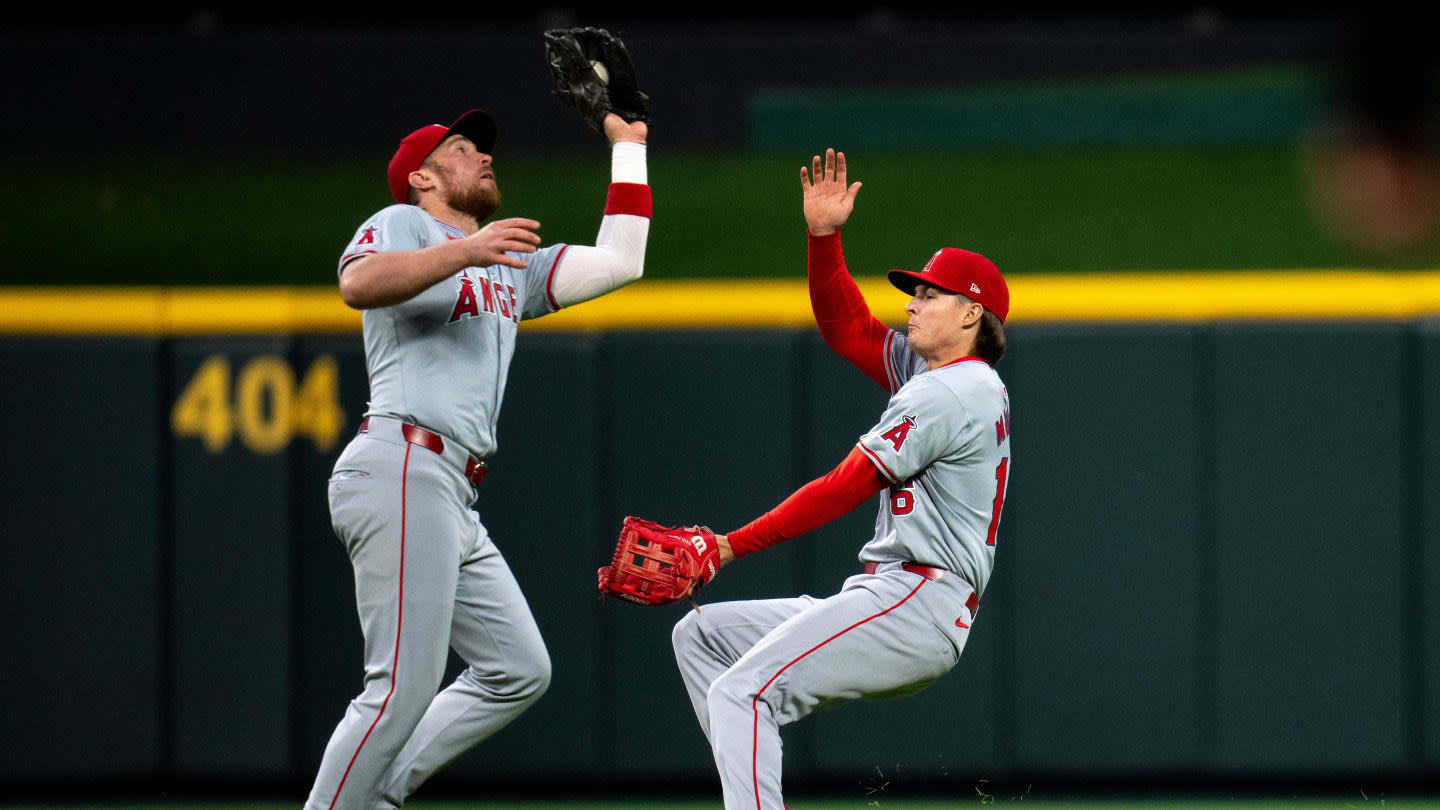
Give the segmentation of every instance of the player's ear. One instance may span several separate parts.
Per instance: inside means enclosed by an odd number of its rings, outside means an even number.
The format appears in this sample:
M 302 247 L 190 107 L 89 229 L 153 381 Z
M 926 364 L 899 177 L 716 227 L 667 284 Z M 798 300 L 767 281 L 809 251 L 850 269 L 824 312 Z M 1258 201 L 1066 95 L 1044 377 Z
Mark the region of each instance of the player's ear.
M 422 166 L 409 174 L 408 181 L 411 189 L 417 191 L 429 191 L 435 189 L 437 182 L 434 174 Z
M 960 300 L 962 304 L 962 328 L 968 328 L 979 323 L 983 316 L 984 310 L 983 306 L 979 303 L 962 296 Z

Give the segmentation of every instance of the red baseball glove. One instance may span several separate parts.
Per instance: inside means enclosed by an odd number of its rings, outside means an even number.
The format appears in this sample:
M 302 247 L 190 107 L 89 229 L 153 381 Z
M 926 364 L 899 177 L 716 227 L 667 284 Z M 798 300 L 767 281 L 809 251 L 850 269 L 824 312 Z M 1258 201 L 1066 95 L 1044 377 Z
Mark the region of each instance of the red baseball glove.
M 609 594 L 643 605 L 666 605 L 694 595 L 694 591 L 711 580 L 720 568 L 718 543 L 713 533 L 706 527 L 672 528 L 634 517 L 625 517 L 612 564 L 598 569 L 598 587 L 602 594 Z

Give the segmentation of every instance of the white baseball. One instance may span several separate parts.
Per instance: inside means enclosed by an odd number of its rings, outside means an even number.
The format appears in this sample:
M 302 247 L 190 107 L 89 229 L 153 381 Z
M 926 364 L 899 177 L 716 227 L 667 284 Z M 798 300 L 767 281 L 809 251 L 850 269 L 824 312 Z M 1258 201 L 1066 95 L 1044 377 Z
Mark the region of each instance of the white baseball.
M 592 60 L 590 63 L 601 84 L 608 85 L 609 77 L 608 70 L 602 62 Z

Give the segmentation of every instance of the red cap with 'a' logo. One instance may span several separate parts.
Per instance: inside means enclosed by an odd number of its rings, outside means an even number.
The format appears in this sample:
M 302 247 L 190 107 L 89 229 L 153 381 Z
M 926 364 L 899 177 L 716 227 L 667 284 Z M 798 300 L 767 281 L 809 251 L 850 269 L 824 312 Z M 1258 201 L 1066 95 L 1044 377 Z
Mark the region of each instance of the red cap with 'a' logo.
M 1008 288 L 997 267 L 982 255 L 966 250 L 947 247 L 935 253 L 923 269 L 918 272 L 894 269 L 887 274 L 890 282 L 902 291 L 912 295 L 917 284 L 923 283 L 950 293 L 962 294 L 996 315 L 1003 324 L 1008 314 L 1009 304 Z
M 470 109 L 448 127 L 436 124 L 423 127 L 407 135 L 401 142 L 389 164 L 388 171 L 388 183 L 394 199 L 399 203 L 407 203 L 409 191 L 409 175 L 420 167 L 423 162 L 445 138 L 452 134 L 460 134 L 472 141 L 480 152 L 492 154 L 496 137 L 496 126 L 490 115 L 482 109 Z

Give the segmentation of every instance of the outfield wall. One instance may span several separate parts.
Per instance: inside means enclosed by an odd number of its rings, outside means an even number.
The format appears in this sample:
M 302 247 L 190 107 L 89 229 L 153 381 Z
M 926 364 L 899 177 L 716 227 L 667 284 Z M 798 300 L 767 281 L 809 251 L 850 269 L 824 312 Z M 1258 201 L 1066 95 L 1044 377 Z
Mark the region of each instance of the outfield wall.
M 1440 758 L 1440 529 L 1440 320 L 1079 323 L 1016 322 L 1001 369 L 1013 398 L 1016 462 L 992 582 L 958 669 L 920 697 L 829 712 L 787 730 L 787 779 L 851 784 L 898 764 L 909 776 L 970 792 L 974 778 L 1038 775 L 1054 779 L 1437 778 Z M 0 337 L 0 407 L 13 429 L 2 495 L 6 563 L 0 567 L 0 609 L 12 618 L 0 742 L 7 780 L 158 779 L 306 782 L 363 674 L 348 559 L 328 526 L 324 479 L 365 408 L 362 344 L 354 333 L 192 334 L 176 329 L 161 334 Z M 491 475 L 480 488 L 479 512 L 522 583 L 555 661 L 551 692 L 501 737 L 461 758 L 442 778 L 469 787 L 658 780 L 710 784 L 713 767 L 697 725 L 657 745 L 653 717 L 690 712 L 669 648 L 668 629 L 682 612 L 595 601 L 594 578 L 624 514 L 734 528 L 834 464 L 881 410 L 885 394 L 830 353 L 807 328 L 757 328 L 532 331 L 519 340 Z M 705 600 L 833 592 L 855 568 L 873 515 L 866 507 L 810 535 L 727 568 Z

